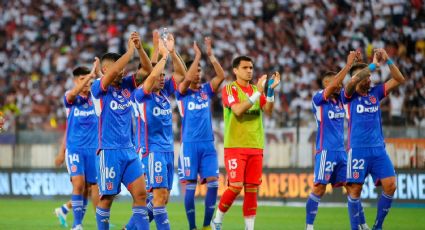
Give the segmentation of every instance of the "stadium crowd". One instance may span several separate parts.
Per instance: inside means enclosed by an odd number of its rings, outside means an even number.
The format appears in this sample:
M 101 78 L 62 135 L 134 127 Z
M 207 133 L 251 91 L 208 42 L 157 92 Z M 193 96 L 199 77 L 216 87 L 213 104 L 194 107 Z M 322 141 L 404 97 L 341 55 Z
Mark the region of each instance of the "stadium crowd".
M 226 72 L 224 85 L 233 80 L 231 61 L 238 54 L 254 57 L 256 76 L 276 70 L 282 74 L 282 83 L 278 89 L 273 118 L 267 121 L 267 127 L 280 127 L 293 126 L 300 116 L 301 126 L 314 122 L 311 110 L 312 93 L 320 89 L 320 76 L 327 70 L 337 71 L 344 66 L 349 50 L 361 50 L 367 63 L 370 59 L 373 48 L 385 48 L 407 79 L 407 83 L 385 101 L 383 119 L 386 124 L 399 125 L 414 125 L 425 127 L 425 72 L 423 63 L 425 54 L 425 6 L 422 0 L 405 1 L 401 0 L 343 1 L 278 0 L 265 2 L 256 0 L 244 1 L 236 0 L 228 1 L 186 0 L 164 1 L 131 0 L 125 1 L 89 1 L 79 0 L 78 3 L 60 0 L 50 1 L 46 0 L 34 1 L 2 1 L 0 9 L 0 107 L 6 118 L 5 129 L 64 129 L 66 117 L 62 99 L 65 91 L 72 87 L 72 69 L 78 64 L 91 64 L 94 57 L 106 52 L 124 52 L 127 38 L 131 31 L 139 31 L 147 51 L 152 50 L 151 44 L 152 30 L 164 27 L 174 33 L 177 49 L 186 61 L 193 55 L 191 47 L 194 40 L 201 42 L 204 36 L 211 36 L 214 40 L 214 49 Z M 372 78 L 372 82 L 381 82 L 389 78 L 388 66 L 383 66 Z M 222 119 L 221 98 L 215 97 L 213 117 Z M 205 77 L 212 77 L 212 66 L 205 61 L 201 64 L 206 67 Z M 135 57 L 134 70 L 138 63 Z

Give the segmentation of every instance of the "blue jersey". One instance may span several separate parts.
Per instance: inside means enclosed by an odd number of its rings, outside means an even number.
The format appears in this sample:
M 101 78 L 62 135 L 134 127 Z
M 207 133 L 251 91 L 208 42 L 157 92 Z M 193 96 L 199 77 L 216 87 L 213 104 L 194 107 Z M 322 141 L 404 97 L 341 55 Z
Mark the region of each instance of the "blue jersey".
M 66 145 L 66 147 L 70 149 L 81 148 L 97 148 L 98 136 L 98 120 L 94 108 L 93 103 L 90 97 L 85 97 L 77 95 L 75 99 L 72 103 L 69 103 L 66 98 L 66 92 L 64 98 L 64 103 L 66 108 L 67 114 Z
M 323 150 L 323 149 L 333 151 L 344 151 L 344 121 L 345 113 L 342 101 L 338 96 L 335 100 L 327 98 L 324 98 L 324 89 L 314 94 L 312 103 L 313 111 L 315 116 L 318 129 L 316 137 L 316 151 L 319 152 Z
M 174 146 L 172 124 L 172 110 L 170 102 L 168 98 L 175 92 L 176 86 L 173 77 L 165 82 L 164 88 L 157 93 L 149 93 L 144 92 L 143 88 L 138 88 L 135 93 L 135 99 L 139 111 L 141 115 L 142 127 L 145 127 L 145 142 L 146 152 L 174 152 Z
M 347 111 L 347 117 L 349 121 L 348 126 L 348 144 L 349 148 L 358 147 L 379 147 L 384 146 L 384 140 L 382 130 L 381 119 L 380 100 L 385 97 L 385 84 L 380 84 L 370 89 L 367 95 L 361 95 L 356 92 L 349 98 L 345 95 L 344 90 L 342 99 Z
M 142 153 L 145 153 L 146 148 L 145 137 L 145 127 L 146 123 L 142 122 L 142 118 L 136 102 L 135 101 L 134 96 L 136 91 L 134 91 L 132 95 L 132 103 L 134 118 L 135 124 L 135 128 L 133 132 L 133 144 L 135 145 L 136 151 L 137 152 L 142 151 Z
M 117 88 L 117 87 L 109 86 L 104 90 L 101 84 L 102 79 L 98 79 L 93 82 L 91 89 L 96 112 L 99 118 L 99 149 L 115 149 L 130 148 L 134 147 L 132 142 L 131 119 L 132 115 L 131 94 L 136 87 L 135 77 L 134 75 L 128 76 L 122 79 L 121 87 Z
M 193 90 L 189 88 L 185 94 L 181 94 L 176 90 L 176 98 L 178 101 L 178 105 L 179 109 L 182 119 L 182 142 L 208 141 L 214 141 L 214 136 L 212 127 L 211 110 L 210 105 L 211 107 L 210 99 L 214 94 L 212 87 L 210 83 L 204 83 L 199 90 Z

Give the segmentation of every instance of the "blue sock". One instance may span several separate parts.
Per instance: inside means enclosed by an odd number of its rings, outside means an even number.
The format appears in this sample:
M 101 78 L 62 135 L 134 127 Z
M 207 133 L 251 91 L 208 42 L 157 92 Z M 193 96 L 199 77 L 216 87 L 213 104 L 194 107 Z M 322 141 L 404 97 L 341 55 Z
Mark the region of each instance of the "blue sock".
M 211 182 L 207 182 L 207 191 L 205 199 L 205 204 L 204 202 L 205 207 L 205 211 L 204 220 L 203 226 L 209 226 L 215 210 L 215 208 L 217 197 L 218 185 L 218 181 L 209 181 Z
M 359 211 L 360 209 L 359 216 L 359 224 L 361 225 L 366 223 L 364 212 L 364 211 L 361 201 L 359 201 Z
M 385 218 L 388 213 L 392 203 L 393 197 L 385 194 L 382 192 L 381 196 L 378 202 L 377 212 L 376 221 L 375 219 L 374 229 L 382 229 L 382 226 Z
M 87 198 L 83 198 L 83 211 L 82 218 L 83 220 L 86 213 L 87 209 L 88 199 Z
M 147 202 L 147 206 L 149 221 L 150 222 L 154 219 L 153 212 L 153 205 L 152 201 L 153 199 L 153 195 L 152 193 L 148 193 Z
M 351 228 L 353 230 L 358 230 L 359 220 L 359 216 L 360 212 L 359 208 L 360 198 L 354 199 L 349 196 L 347 197 L 348 201 L 348 208 L 350 220 Z
M 167 212 L 164 205 L 160 207 L 154 207 L 153 210 L 154 219 L 156 224 L 157 230 L 170 230 L 170 226 L 168 217 Z
M 100 230 L 109 230 L 109 225 L 110 209 L 105 209 L 98 207 L 96 207 L 96 213 L 97 229 Z
M 66 204 L 63 204 L 61 207 L 62 212 L 66 215 L 68 214 L 69 210 Z
M 149 219 L 147 214 L 148 212 L 146 207 L 142 206 L 134 206 L 132 209 L 133 213 L 133 217 L 132 218 L 134 222 L 136 228 L 134 229 L 140 230 L 144 230 L 149 229 Z
M 189 229 L 196 229 L 195 210 L 195 204 L 194 200 L 197 183 L 187 183 L 186 186 L 185 198 L 184 202 L 187 219 L 189 223 Z
M 306 203 L 306 224 L 314 225 L 313 224 L 318 210 L 318 206 L 320 202 L 320 197 L 315 195 L 316 194 L 311 193 Z
M 74 193 L 71 197 L 72 209 L 73 209 L 74 219 L 73 227 L 82 224 L 83 212 L 83 196 L 81 195 L 74 195 Z

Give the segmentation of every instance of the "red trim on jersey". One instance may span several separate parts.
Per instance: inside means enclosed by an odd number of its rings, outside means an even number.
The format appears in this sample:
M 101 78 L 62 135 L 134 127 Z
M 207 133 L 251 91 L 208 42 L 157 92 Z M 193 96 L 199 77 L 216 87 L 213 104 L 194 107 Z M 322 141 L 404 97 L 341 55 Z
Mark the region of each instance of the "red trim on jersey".
M 352 96 L 349 97 L 347 96 L 346 91 L 345 89 L 344 91 L 344 97 L 348 99 L 352 98 L 350 97 Z
M 100 79 L 100 89 L 105 92 L 107 91 L 106 87 L 105 89 L 102 83 L 103 77 Z
M 137 142 L 138 142 L 137 148 L 138 146 L 138 151 L 136 152 L 139 152 L 140 148 L 140 143 L 141 145 L 140 141 L 141 137 L 141 119 L 139 115 L 137 120 L 138 124 L 137 123 L 138 130 L 138 138 Z
M 266 97 L 264 94 L 261 94 L 259 101 L 260 103 L 260 108 L 263 108 L 267 102 Z
M 171 77 L 171 78 L 173 85 L 174 89 L 177 90 L 178 88 L 176 82 L 174 78 L 174 76 Z
M 231 85 L 231 91 L 232 95 L 228 95 L 227 92 L 227 86 L 222 88 L 222 101 L 223 105 L 229 108 L 234 104 L 239 103 L 239 98 L 238 98 L 236 89 L 234 89 Z M 234 100 L 233 102 L 229 103 L 228 98 L 230 96 L 232 96 Z
M 67 94 L 65 94 L 65 99 L 68 104 L 72 105 L 73 104 L 73 100 L 72 102 L 68 101 Z
M 135 72 L 132 76 L 133 83 L 135 88 L 137 88 L 136 75 L 136 74 Z
M 95 152 L 98 154 L 101 148 L 101 142 L 102 126 L 101 114 L 102 115 L 101 113 L 99 117 L 98 132 L 98 150 Z M 102 112 L 103 109 L 103 101 L 101 97 L 100 99 L 100 108 Z
M 322 151 L 323 147 L 323 134 L 324 130 L 323 126 L 324 122 L 323 117 L 323 106 L 320 106 L 321 116 L 320 132 L 320 148 L 319 152 Z
M 387 95 L 386 85 L 384 82 L 383 87 L 384 93 L 384 97 L 388 96 Z
M 347 145 L 348 149 L 350 149 L 350 148 L 351 140 L 350 142 L 351 136 L 351 130 L 352 120 L 351 107 L 351 103 L 348 103 L 347 110 L 349 118 L 348 125 Z
M 210 81 L 208 85 L 210 86 L 212 92 L 215 93 L 215 91 L 213 87 L 211 82 Z
M 144 118 L 145 122 L 145 139 L 146 153 L 149 153 L 148 137 L 148 129 L 146 111 L 146 103 L 143 103 L 144 111 L 143 109 L 143 113 L 145 120 Z

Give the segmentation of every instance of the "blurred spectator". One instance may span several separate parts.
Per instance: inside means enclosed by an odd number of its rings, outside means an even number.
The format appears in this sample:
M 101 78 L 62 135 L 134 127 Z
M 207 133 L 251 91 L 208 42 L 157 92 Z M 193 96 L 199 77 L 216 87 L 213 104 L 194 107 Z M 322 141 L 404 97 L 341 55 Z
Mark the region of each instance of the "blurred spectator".
M 373 48 L 385 47 L 407 79 L 407 83 L 390 99 L 392 119 L 385 121 L 399 123 L 399 118 L 404 116 L 407 124 L 420 125 L 424 123 L 425 97 L 424 67 L 425 45 L 425 11 L 423 1 L 381 0 L 363 1 L 347 1 L 279 0 L 265 1 L 253 0 L 211 1 L 203 0 L 189 1 L 185 0 L 163 1 L 134 0 L 122 1 L 84 1 L 70 2 L 58 0 L 54 1 L 2 1 L 0 8 L 0 109 L 17 116 L 17 127 L 27 129 L 59 129 L 65 127 L 65 114 L 62 103 L 64 91 L 72 86 L 71 70 L 77 65 L 90 65 L 94 57 L 108 51 L 124 53 L 125 42 L 131 31 L 138 31 L 149 50 L 152 30 L 166 27 L 175 34 L 178 49 L 185 60 L 194 55 L 191 48 L 193 40 L 202 41 L 204 36 L 211 36 L 214 40 L 214 50 L 227 73 L 226 82 L 233 81 L 231 61 L 237 54 L 251 55 L 255 61 L 255 76 L 279 70 L 282 74 L 282 83 L 277 92 L 274 120 L 267 123 L 273 127 L 295 126 L 298 107 L 302 126 L 312 121 L 310 96 L 319 88 L 317 82 L 321 74 L 329 70 L 336 71 L 343 67 L 349 50 L 362 50 L 366 62 L 370 61 Z M 388 79 L 389 69 L 384 67 L 372 78 L 375 83 Z M 221 99 L 213 101 L 215 119 L 222 120 Z M 211 65 L 205 61 L 201 64 L 206 67 L 206 80 L 213 75 Z M 401 100 L 403 96 L 406 103 L 398 104 Z

